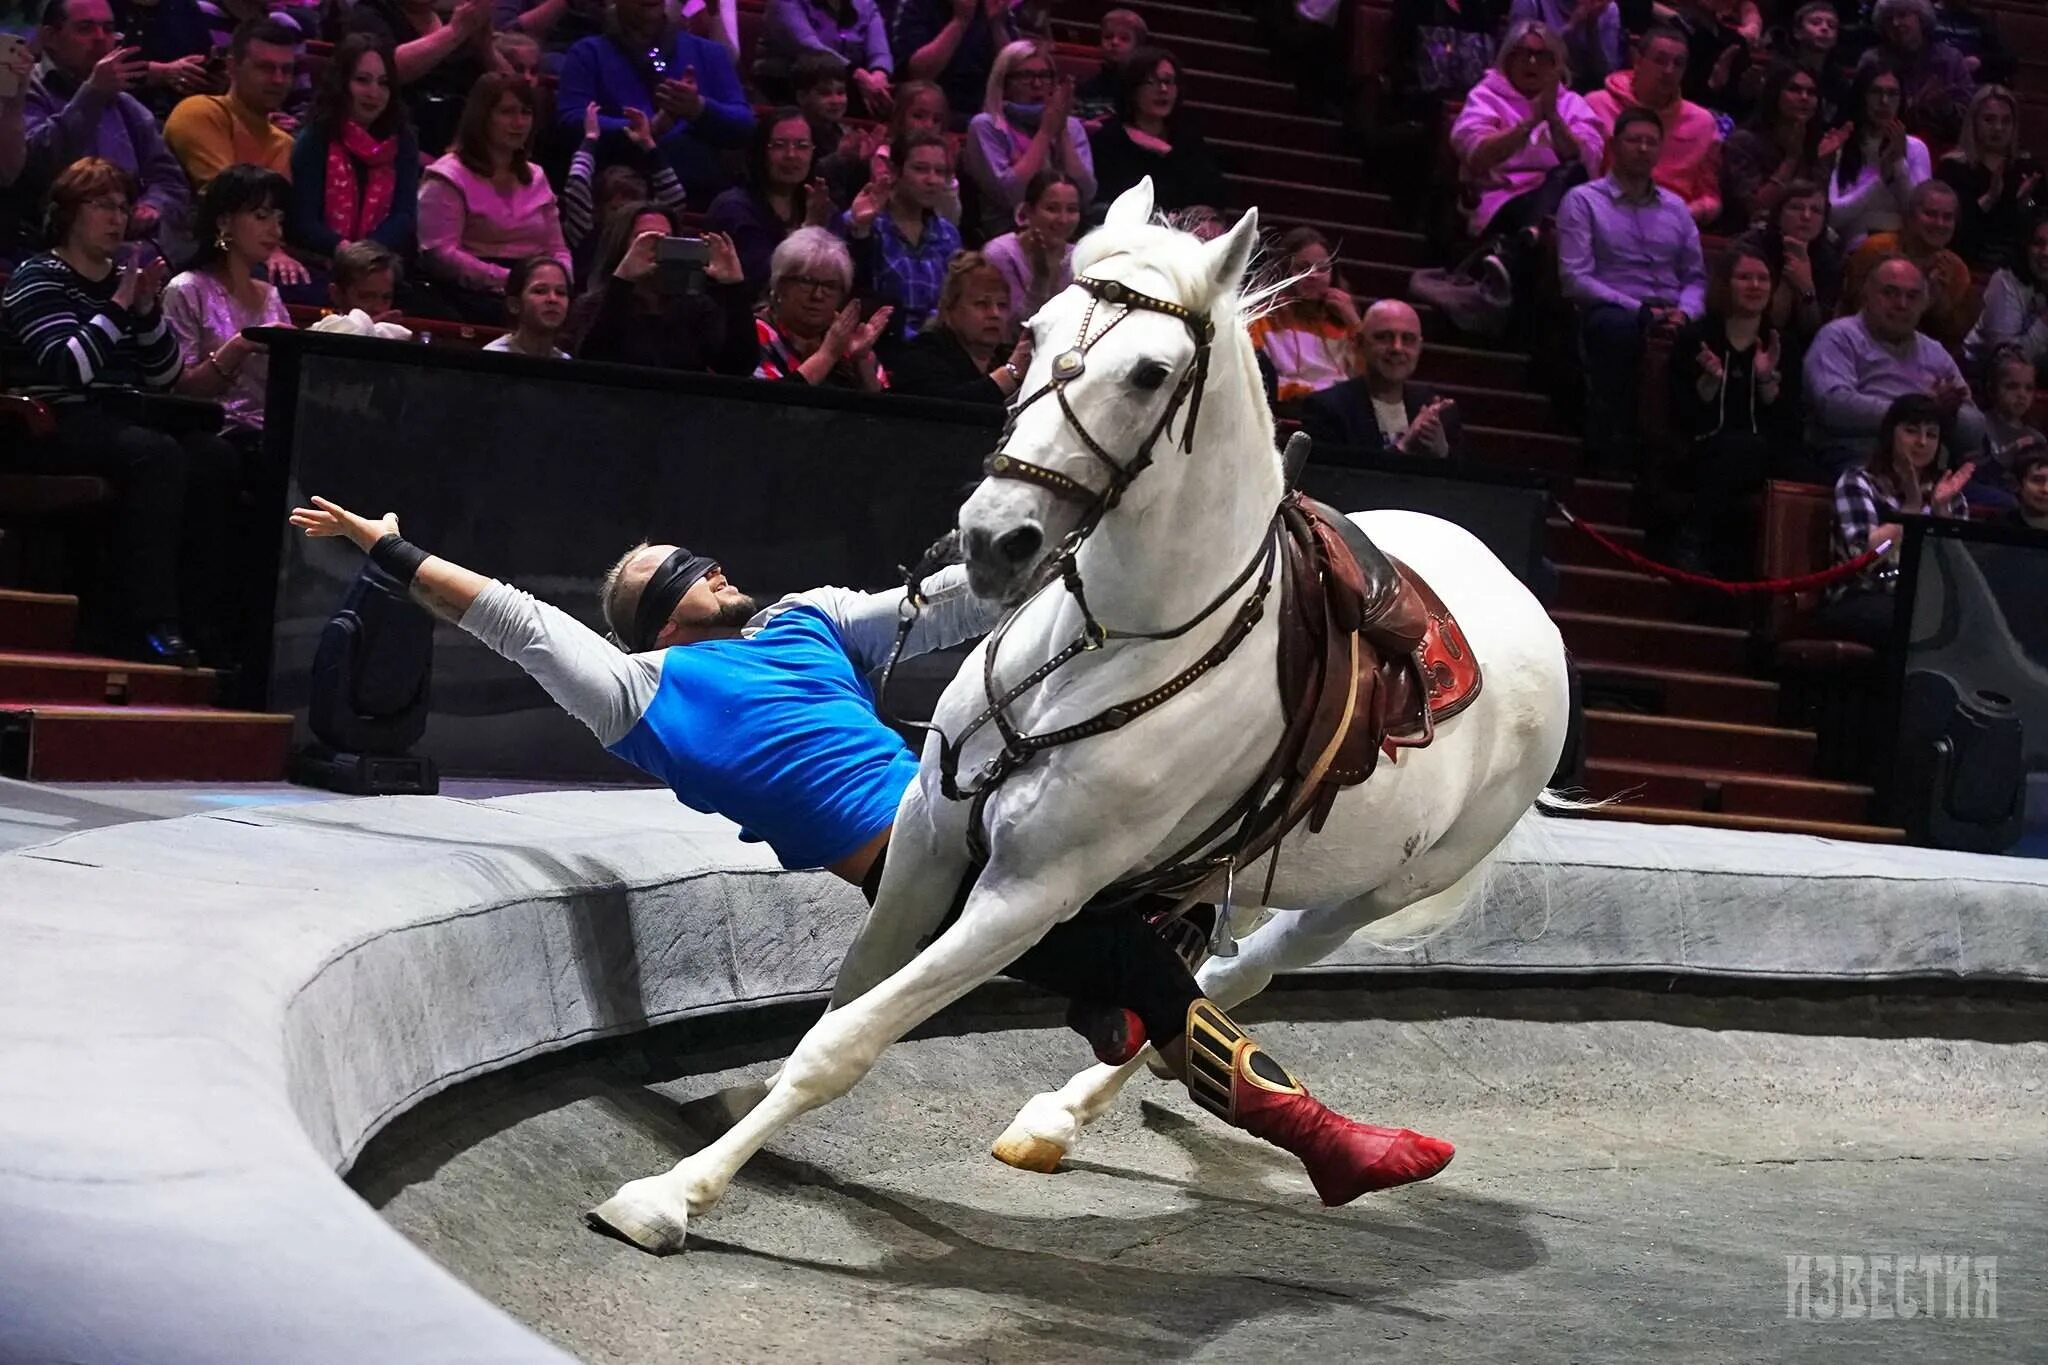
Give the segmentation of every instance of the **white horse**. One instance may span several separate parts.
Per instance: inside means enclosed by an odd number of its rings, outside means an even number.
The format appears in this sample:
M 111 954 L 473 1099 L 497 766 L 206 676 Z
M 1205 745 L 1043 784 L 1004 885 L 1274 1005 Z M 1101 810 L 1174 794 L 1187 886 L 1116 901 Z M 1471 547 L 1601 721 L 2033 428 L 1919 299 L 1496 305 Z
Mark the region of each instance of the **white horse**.
M 1008 711 L 1018 733 L 1054 732 L 1176 679 L 1220 639 L 1252 580 L 1285 490 L 1240 294 L 1256 241 L 1256 212 L 1210 244 L 1153 223 L 1150 180 L 1121 196 L 1075 254 L 1076 283 L 1033 317 L 1034 360 L 1020 392 L 1032 394 L 1061 378 L 1059 398 L 1016 410 L 1001 453 L 1052 478 L 988 477 L 964 504 L 957 520 L 976 592 L 1005 601 L 1022 594 L 1061 542 L 1099 515 L 1072 559 L 1087 603 L 1056 582 L 1019 606 L 992 662 L 984 641 L 946 691 L 933 718 L 944 736 L 963 736 L 956 774 L 968 785 L 1003 749 L 992 725 L 973 729 L 993 686 L 1007 692 L 1073 644 L 1092 615 L 1118 635 L 1022 691 Z M 927 739 L 920 776 L 901 804 L 875 908 L 843 968 L 834 1005 L 805 1036 L 752 1110 L 717 1140 L 661 1175 L 628 1182 L 591 1217 L 650 1252 L 681 1250 L 688 1219 L 713 1207 L 743 1163 L 797 1117 L 848 1092 L 893 1041 L 1000 971 L 1112 881 L 1157 864 L 1213 823 L 1251 784 L 1278 745 L 1284 724 L 1276 682 L 1277 612 L 1268 608 L 1229 656 L 1169 700 L 1118 728 L 1034 755 L 994 788 L 982 812 L 987 857 L 955 921 L 920 951 L 970 872 L 970 802 L 945 795 L 940 738 Z M 1226 1008 L 1261 991 L 1277 971 L 1314 962 L 1372 920 L 1407 934 L 1450 920 L 1481 865 L 1540 793 L 1560 754 L 1568 709 L 1563 645 L 1541 606 L 1484 545 L 1461 528 L 1424 515 L 1382 511 L 1357 518 L 1373 539 L 1430 583 L 1459 622 L 1486 675 L 1478 700 L 1437 728 L 1433 744 L 1382 761 L 1370 781 L 1342 792 L 1319 834 L 1300 827 L 1283 843 L 1270 901 L 1282 909 L 1199 976 L 1207 995 Z M 1027 1106 L 998 1152 L 1015 1163 L 1049 1169 L 1132 1070 L 1099 1066 Z M 1239 896 L 1264 890 L 1263 861 L 1235 878 Z M 1129 484 L 1108 508 L 1081 503 L 1113 482 Z M 1206 366 L 1198 365 L 1202 318 L 1214 328 Z M 1193 622 L 1198 626 L 1172 638 L 1127 638 Z M 1118 305 L 1136 291 L 1152 307 Z

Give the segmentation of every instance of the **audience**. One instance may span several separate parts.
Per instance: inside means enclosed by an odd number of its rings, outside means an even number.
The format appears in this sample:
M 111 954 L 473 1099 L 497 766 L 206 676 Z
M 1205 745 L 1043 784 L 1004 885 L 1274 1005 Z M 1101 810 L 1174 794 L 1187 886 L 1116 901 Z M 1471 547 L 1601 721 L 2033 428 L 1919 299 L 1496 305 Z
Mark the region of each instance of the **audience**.
M 1810 71 L 1782 62 L 1771 67 L 1764 78 L 1757 107 L 1749 123 L 1731 134 L 1723 149 L 1721 185 L 1725 225 L 1737 231 L 1767 221 L 1791 183 L 1823 180 L 1852 131 L 1846 126 L 1824 132 L 1819 115 L 1819 84 Z
M 892 311 L 886 304 L 862 322 L 859 301 L 851 301 L 855 266 L 845 244 L 827 230 L 807 227 L 792 233 L 776 250 L 772 258 L 768 297 L 755 322 L 759 357 L 757 378 L 876 392 L 889 388 L 890 379 L 875 354 L 875 345 L 889 325 Z
M 210 66 L 216 49 L 209 18 L 194 0 L 154 0 L 154 4 L 123 0 L 113 6 L 112 18 L 123 39 L 146 64 L 147 74 L 134 91 L 159 122 L 168 115 L 178 99 L 191 94 L 219 93 L 224 81 Z M 50 7 L 44 6 L 44 25 L 55 26 Z
M 1466 455 L 1462 425 L 1454 402 L 1412 378 L 1423 350 L 1420 318 L 1412 307 L 1397 300 L 1381 300 L 1368 308 L 1355 335 L 1356 376 L 1308 395 L 1301 407 L 1302 430 L 1312 438 L 1312 451 L 1343 448 L 1371 458 L 1387 455 L 1463 459 Z
M 606 16 L 603 0 L 494 0 L 491 24 L 500 33 L 514 32 L 537 39 L 544 49 L 543 67 L 551 73 L 559 69 L 561 56 L 577 42 L 603 32 Z
M 2048 361 L 2048 216 L 2035 219 L 2021 258 L 1995 272 L 1985 289 L 1981 314 L 1961 347 L 1965 362 L 1980 374 L 1998 348 L 2013 344 L 2037 367 Z
M 611 0 L 611 21 L 607 32 L 578 41 L 564 59 L 557 89 L 556 123 L 565 131 L 580 130 L 587 106 L 599 104 L 601 128 L 610 133 L 624 132 L 628 107 L 645 112 L 658 146 L 694 204 L 705 204 L 731 183 L 721 152 L 742 147 L 753 132 L 754 115 L 729 53 L 722 43 L 701 38 L 670 23 L 663 0 Z
M 937 315 L 915 340 L 890 352 L 890 383 L 891 391 L 1001 406 L 1017 393 L 1030 363 L 1033 343 L 1027 330 L 1004 353 L 1004 340 L 1010 325 L 1009 289 L 1002 276 L 981 252 L 963 251 L 952 259 L 941 293 Z
M 886 178 L 891 172 L 891 146 L 902 136 L 911 132 L 945 134 L 949 116 L 944 94 L 935 83 L 923 81 L 906 81 L 897 86 L 891 115 L 885 128 L 843 138 L 837 151 L 820 160 L 819 169 L 835 204 L 848 204 L 869 181 Z M 957 180 L 953 180 L 937 208 L 941 215 L 957 226 L 961 218 Z
M 1739 577 L 1750 562 L 1750 499 L 1762 486 L 1773 465 L 1772 437 L 1784 428 L 1776 416 L 1784 395 L 1783 343 L 1766 319 L 1776 285 L 1767 259 L 1755 248 L 1737 243 L 1717 258 L 1708 290 L 1706 315 L 1681 329 L 1673 343 L 1670 378 L 1674 424 L 1685 445 L 1677 460 L 1676 482 L 1686 495 L 1687 510 L 1670 547 L 1671 562 L 1684 569 Z
M 1638 41 L 1633 68 L 1611 74 L 1602 89 L 1589 96 L 1588 105 L 1606 128 L 1610 161 L 1617 124 L 1623 114 L 1639 107 L 1657 114 L 1663 132 L 1660 158 L 1654 169 L 1655 183 L 1678 197 L 1697 223 L 1709 223 L 1720 217 L 1720 135 L 1713 113 L 1682 96 L 1682 83 L 1687 64 L 1688 44 L 1684 34 L 1670 25 L 1651 26 Z
M 1985 385 L 1990 398 L 1985 413 L 1985 442 L 1972 479 L 1965 490 L 1973 504 L 1997 508 L 2012 507 L 2019 485 L 2019 471 L 2024 461 L 2048 454 L 2048 439 L 2032 425 L 2031 413 L 2036 391 L 2035 363 L 2016 347 L 2002 346 L 1993 355 L 1986 368 Z
M 759 122 L 751 142 L 746 183 L 723 192 L 712 202 L 706 215 L 707 226 L 729 237 L 736 248 L 750 295 L 758 297 L 767 285 L 773 251 L 790 232 L 802 226 L 827 226 L 834 215 L 834 205 L 822 180 L 813 177 L 814 155 L 811 124 L 799 110 L 784 106 Z
M 1934 174 L 1956 190 L 1960 206 L 1955 249 L 1972 265 L 1991 271 L 2017 262 L 2023 250 L 2026 227 L 2048 198 L 2042 195 L 2043 167 L 2017 145 L 2018 100 L 2002 86 L 1979 87 L 1970 104 L 1957 148 L 1941 161 Z
M 196 428 L 176 437 L 137 423 L 101 386 L 168 392 L 181 375 L 180 353 L 158 302 L 169 269 L 152 247 L 124 245 L 137 186 L 125 170 L 103 159 L 86 157 L 58 174 L 49 192 L 50 250 L 17 266 L 0 294 L 0 319 L 9 381 L 46 401 L 55 419 L 55 438 L 26 444 L 21 456 L 56 471 L 100 474 L 116 483 L 116 598 L 100 613 L 116 619 L 109 645 L 123 656 L 161 663 L 188 663 L 196 657 L 184 631 L 203 617 L 199 574 L 187 575 L 189 552 L 214 544 L 217 517 L 233 496 L 238 458 L 216 434 Z
M 202 194 L 198 219 L 199 254 L 192 268 L 172 279 L 163 294 L 162 309 L 178 347 L 183 368 L 175 386 L 181 394 L 218 402 L 225 416 L 225 433 L 252 450 L 263 431 L 268 362 L 260 346 L 242 335 L 249 328 L 293 325 L 276 287 L 257 275 L 281 245 L 293 184 L 273 171 L 249 165 L 225 167 Z
M 535 116 L 535 96 L 530 84 L 493 72 L 478 80 L 463 111 L 453 150 L 427 167 L 419 197 L 421 262 L 444 298 L 465 320 L 494 323 L 505 313 L 504 292 L 511 265 L 533 254 L 550 254 L 571 268 L 555 196 L 546 179 L 528 159 Z
M 1586 92 L 1600 87 L 1609 75 L 1629 65 L 1628 43 L 1621 16 L 1621 7 L 1610 0 L 1512 0 L 1509 34 L 1504 51 L 1518 43 L 1514 33 L 1525 24 L 1540 27 L 1559 41 L 1559 75 L 1570 80 L 1570 88 Z
M 1741 243 L 1757 250 L 1770 267 L 1776 283 L 1770 311 L 1770 322 L 1802 355 L 1807 344 L 1835 314 L 1842 286 L 1843 263 L 1827 225 L 1828 201 L 1820 184 L 1797 180 L 1786 187 L 1769 224 L 1742 235 Z
M 398 323 L 405 316 L 395 306 L 404 268 L 400 259 L 389 247 L 373 240 L 360 240 L 342 245 L 334 254 L 329 273 L 329 308 L 338 313 L 362 312 L 374 322 Z
M 1091 154 L 1096 176 L 1096 203 L 1104 205 L 1148 175 L 1153 181 L 1155 209 L 1165 212 L 1201 205 L 1223 205 L 1231 199 L 1220 169 L 1192 121 L 1180 110 L 1181 78 L 1177 60 L 1161 48 L 1137 48 L 1123 66 L 1116 116 L 1104 123 L 1091 140 Z
M 354 0 L 340 22 L 341 35 L 364 34 L 392 52 L 396 81 L 423 149 L 433 155 L 446 148 L 454 136 L 469 91 L 486 72 L 503 69 L 492 40 L 491 20 L 492 0 L 458 0 L 445 16 L 434 0 Z
M 273 121 L 291 90 L 296 64 L 294 31 L 272 18 L 253 20 L 236 29 L 226 62 L 231 87 L 225 95 L 190 95 L 175 106 L 164 128 L 164 140 L 178 159 L 195 190 L 203 192 L 209 181 L 229 164 L 252 164 L 289 176 L 293 138 Z
M 1669 23 L 1685 37 L 1688 51 L 1682 90 L 1688 100 L 1731 116 L 1742 114 L 1742 91 L 1753 51 L 1762 49 L 1762 17 L 1754 0 L 1672 0 Z
M 1313 227 L 1298 227 L 1283 234 L 1276 246 L 1287 281 L 1275 305 L 1251 323 L 1251 340 L 1274 368 L 1277 402 L 1289 404 L 1315 391 L 1342 382 L 1347 376 L 1347 353 L 1360 320 L 1354 301 L 1334 272 L 1333 254 L 1326 238 Z
M 1020 36 L 1012 17 L 1010 0 L 897 0 L 890 44 L 908 78 L 933 82 L 941 88 L 952 110 L 979 108 L 998 50 Z
M 570 312 L 572 288 L 569 273 L 557 258 L 547 255 L 534 255 L 515 263 L 508 274 L 505 297 L 510 330 L 485 345 L 484 350 L 539 358 L 570 359 L 569 353 L 558 345 Z
M 1791 24 L 1779 33 L 1775 45 L 1782 59 L 1803 70 L 1815 80 L 1819 94 L 1818 116 L 1824 126 L 1833 127 L 1844 112 L 1851 77 L 1838 57 L 1843 25 L 1833 0 L 1807 0 L 1795 10 Z
M 1083 123 L 1091 137 L 1116 111 L 1119 97 L 1121 66 L 1134 50 L 1150 43 L 1149 29 L 1144 17 L 1133 10 L 1119 8 L 1106 11 L 1099 22 L 1098 48 L 1100 61 L 1098 70 L 1075 88 L 1073 112 Z
M 1958 449 L 1973 451 L 1981 446 L 1985 427 L 1958 366 L 1938 342 L 1917 330 L 1927 305 L 1927 282 L 1918 267 L 1903 258 L 1892 258 L 1872 271 L 1861 312 L 1823 326 L 1804 359 L 1804 382 L 1808 451 L 1831 478 L 1865 457 L 1892 401 L 1908 395 L 1924 395 L 1936 403 Z
M 836 153 L 847 132 L 848 95 L 842 66 L 824 53 L 806 53 L 793 65 L 791 81 L 796 107 L 807 121 L 816 156 L 821 159 Z
M 336 46 L 306 123 L 296 141 L 291 159 L 293 192 L 287 235 L 301 248 L 328 258 L 349 241 L 376 240 L 400 254 L 416 248 L 421 159 L 404 103 L 394 95 L 392 53 L 366 34 L 349 36 Z
M 1913 188 L 1931 176 L 1931 164 L 1926 144 L 1907 132 L 1899 117 L 1901 87 L 1898 75 L 1882 62 L 1862 65 L 1849 94 L 1849 114 L 1855 129 L 1839 152 L 1829 184 L 1832 227 L 1846 249 L 1853 250 L 1868 234 L 1898 230 Z
M 1837 564 L 1847 562 L 1876 547 L 1889 545 L 1889 554 L 1848 581 L 1832 588 L 1814 623 L 1823 634 L 1856 640 L 1881 650 L 1888 648 L 1894 628 L 1898 551 L 1903 537 L 1899 517 L 1906 513 L 1959 518 L 1969 515 L 1963 490 L 1971 478 L 1971 466 L 1944 472 L 1942 460 L 1947 415 L 1936 399 L 1924 393 L 1907 393 L 1881 406 L 1874 439 L 1857 452 L 1860 459 L 1841 470 L 1835 482 L 1833 544 Z
M 1009 293 L 1009 316 L 1014 326 L 1028 320 L 1051 298 L 1072 285 L 1073 240 L 1081 218 L 1080 193 L 1070 178 L 1056 171 L 1041 171 L 1033 180 L 1016 215 L 1016 229 L 989 242 L 983 250 L 988 262 L 1005 280 Z
M 1473 237 L 1487 244 L 1503 289 L 1524 297 L 1539 256 L 1540 233 L 1571 187 L 1600 172 L 1605 148 L 1606 128 L 1584 99 L 1566 88 L 1565 45 L 1558 32 L 1538 20 L 1518 19 L 1510 25 L 1494 66 L 1472 90 L 1448 135 L 1471 208 L 1468 220 Z
M 2016 69 L 2012 55 L 2001 41 L 1991 18 L 1974 10 L 1967 0 L 1934 0 L 1935 17 L 1933 33 L 1936 40 L 1953 48 L 1962 56 L 1965 67 L 1978 84 L 2009 84 Z
M 752 297 L 745 287 L 733 243 L 714 232 L 702 238 L 708 253 L 701 280 L 691 278 L 690 269 L 660 265 L 658 253 L 661 240 L 676 233 L 675 223 L 659 205 L 641 202 L 616 215 L 607 228 L 593 277 L 575 308 L 570 326 L 577 358 L 627 363 L 684 372 L 748 375 L 755 369 L 757 353 L 750 314 Z
M 2025 456 L 2015 468 L 2016 492 L 2016 505 L 2007 516 L 2007 524 L 2042 532 L 2048 532 L 2048 451 Z
M 1079 118 L 1072 117 L 1073 82 L 1058 77 L 1049 44 L 1026 39 L 1008 45 L 996 56 L 981 112 L 971 120 L 963 152 L 964 169 L 975 190 L 982 237 L 999 236 L 1011 226 L 1028 187 L 1042 170 L 1053 170 L 1070 178 L 1079 192 L 1084 210 L 1095 194 L 1096 182 L 1088 136 Z
M 1976 82 L 1960 53 L 1934 37 L 1934 10 L 1930 0 L 1878 0 L 1873 10 L 1873 24 L 1879 43 L 1864 55 L 1863 62 L 1885 65 L 1896 73 L 1903 87 L 1899 114 L 1909 131 L 1926 141 L 1945 145 L 1956 141 Z
M 1959 347 L 1975 323 L 1978 306 L 1968 265 L 1947 246 L 1954 236 L 1958 205 L 1953 187 L 1931 179 L 1914 188 L 1904 225 L 1897 233 L 1872 233 L 1848 260 L 1840 309 L 1849 314 L 1861 308 L 1863 286 L 1878 263 L 1898 255 L 1915 263 L 1928 283 L 1929 301 L 1919 329 L 1951 349 Z
M 28 84 L 20 110 L 27 152 L 46 166 L 63 167 L 85 158 L 100 158 L 122 168 L 140 188 L 127 229 L 131 238 L 155 242 L 167 257 L 176 262 L 190 256 L 189 223 L 190 195 L 185 172 L 166 144 L 151 110 L 129 91 L 141 85 L 147 66 L 135 47 L 116 48 L 116 25 L 107 0 L 46 0 L 38 36 L 44 60 Z
M 892 337 L 913 340 L 936 307 L 949 260 L 962 245 L 959 230 L 935 210 L 951 179 L 950 158 L 945 137 L 932 133 L 909 133 L 898 139 L 892 152 L 893 175 L 867 185 L 834 224 L 850 240 L 862 297 L 891 307 L 894 319 Z
M 1634 455 L 1638 403 L 1637 384 L 1644 342 L 1650 335 L 1669 337 L 1704 312 L 1706 282 L 1699 231 L 1683 199 L 1653 179 L 1662 151 L 1663 123 L 1654 111 L 1638 107 L 1622 112 L 1609 139 L 1610 172 L 1600 180 L 1570 190 L 1560 207 L 1557 223 L 1559 268 L 1564 295 L 1579 308 L 1579 332 L 1587 383 L 1586 454 L 1593 467 L 1610 470 L 1623 467 Z
M 659 152 L 647 114 L 639 109 L 628 108 L 623 148 L 615 148 L 617 159 L 598 171 L 597 160 L 602 134 L 599 109 L 594 103 L 586 107 L 582 139 L 573 155 L 558 199 L 564 239 L 570 250 L 576 281 L 588 278 L 591 257 L 601 230 L 621 206 L 652 199 L 673 217 L 686 209 L 686 195 L 673 170 Z
M 760 42 L 760 64 L 791 69 L 807 53 L 829 56 L 841 79 L 850 83 L 864 113 L 870 117 L 884 117 L 890 112 L 894 64 L 883 17 L 874 0 L 769 0 Z
M 545 53 L 541 43 L 522 31 L 493 33 L 491 44 L 498 69 L 524 80 L 535 81 L 541 78 L 545 63 Z

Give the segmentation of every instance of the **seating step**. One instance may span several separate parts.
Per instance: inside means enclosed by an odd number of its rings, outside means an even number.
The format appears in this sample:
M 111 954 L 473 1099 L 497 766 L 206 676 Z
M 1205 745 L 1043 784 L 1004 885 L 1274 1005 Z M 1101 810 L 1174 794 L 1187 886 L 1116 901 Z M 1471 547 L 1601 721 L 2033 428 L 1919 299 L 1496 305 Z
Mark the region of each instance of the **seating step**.
M 43 781 L 282 781 L 293 727 L 290 716 L 178 706 L 142 707 L 0 701 L 0 776 Z
M 1631 525 L 1635 514 L 1635 484 L 1630 481 L 1591 477 L 1578 477 L 1573 480 L 1568 493 L 1568 504 L 1572 513 L 1597 524 Z
M 1811 775 L 1816 745 L 1813 731 L 1588 709 L 1583 713 L 1588 761 L 1654 762 L 1785 776 Z
M 1555 604 L 1558 609 L 1631 618 L 1737 627 L 1745 625 L 1746 609 L 1741 599 L 1701 591 L 1628 569 L 1563 564 L 1558 566 L 1559 595 Z
M 1806 778 L 1771 777 L 1723 769 L 1693 768 L 1673 764 L 1589 759 L 1586 774 L 1588 790 L 1595 798 L 1622 797 L 1625 803 L 1717 813 L 1846 824 L 1862 823 L 1871 815 L 1872 787 Z
M 1276 76 L 1276 65 L 1270 50 L 1257 44 L 1254 35 L 1237 35 L 1243 40 L 1201 36 L 1189 30 L 1166 33 L 1153 30 L 1148 41 L 1171 52 L 1178 61 L 1189 68 L 1268 79 Z M 1053 35 L 1063 54 L 1085 48 L 1092 61 L 1099 50 L 1099 20 L 1062 17 L 1053 19 Z
M 1660 824 L 1690 825 L 1757 832 L 1800 834 L 1846 841 L 1881 843 L 1900 843 L 1906 838 L 1904 829 L 1855 823 L 1835 823 L 1770 816 L 1722 813 L 1644 805 L 1618 804 L 1584 812 L 1590 818 Z
M 1153 43 L 1173 49 L 1172 38 L 1183 37 L 1243 45 L 1257 44 L 1257 22 L 1253 15 L 1211 3 L 1187 4 L 1159 3 L 1154 0 L 1062 0 L 1059 19 L 1086 25 L 1089 30 L 1084 41 L 1094 42 L 1101 15 L 1111 8 L 1131 8 L 1144 17 Z
M 1703 625 L 1683 620 L 1662 620 L 1560 610 L 1550 612 L 1574 656 L 1634 665 L 1738 676 L 1746 675 L 1750 654 L 1750 633 L 1741 629 Z
M 1190 87 L 1201 97 L 1189 99 L 1187 106 L 1199 120 L 1205 138 L 1222 138 L 1335 155 L 1344 153 L 1341 125 L 1335 120 L 1286 111 L 1292 109 L 1294 97 L 1291 87 L 1279 87 L 1283 102 L 1276 108 L 1261 100 L 1247 106 L 1214 102 L 1196 73 L 1190 73 Z
M 1253 177 L 1268 176 L 1287 181 L 1329 186 L 1346 190 L 1363 190 L 1367 184 L 1361 160 L 1354 156 L 1301 150 L 1297 148 L 1211 137 L 1205 140 L 1227 175 Z M 1375 194 L 1366 196 L 1370 203 L 1361 207 L 1360 222 L 1368 226 L 1400 227 L 1390 197 Z
M 1549 553 L 1557 563 L 1584 565 L 1592 567 L 1624 567 L 1622 561 L 1559 517 L 1550 517 L 1546 523 L 1546 541 Z M 1622 524 L 1589 523 L 1609 539 L 1640 553 L 1645 551 L 1645 533 L 1639 528 Z
M 1605 709 L 1752 725 L 1772 725 L 1779 719 L 1779 686 L 1767 680 L 1665 667 L 1580 658 L 1576 660 L 1587 705 Z
M 1432 344 L 1424 346 L 1416 377 L 1428 383 L 1468 385 L 1491 389 L 1534 394 L 1539 392 L 1529 376 L 1530 358 L 1523 353 L 1478 349 L 1467 345 Z
M 96 656 L 54 652 L 0 651 L 0 698 L 9 704 L 50 702 L 115 705 L 210 705 L 218 695 L 219 675 L 213 670 L 134 662 Z
M 78 607 L 77 597 L 66 594 L 52 594 L 13 589 L 0 589 L 0 650 L 66 651 L 74 644 Z
M 1263 167 L 1256 173 L 1227 174 L 1233 204 L 1258 207 L 1262 226 L 1306 224 L 1317 227 L 1352 256 L 1389 263 L 1425 264 L 1433 257 L 1429 244 L 1420 234 L 1404 230 L 1394 223 L 1391 201 L 1385 196 L 1323 182 L 1304 182 L 1283 178 L 1273 167 Z
M 1562 435 L 1568 430 L 1548 398 L 1540 394 L 1458 384 L 1438 384 L 1439 395 L 1455 401 L 1463 422 L 1518 429 L 1525 433 L 1544 432 Z
M 1532 432 L 1468 423 L 1465 430 L 1472 457 L 1480 463 L 1523 471 L 1568 476 L 1577 468 L 1582 444 L 1577 438 L 1544 432 Z

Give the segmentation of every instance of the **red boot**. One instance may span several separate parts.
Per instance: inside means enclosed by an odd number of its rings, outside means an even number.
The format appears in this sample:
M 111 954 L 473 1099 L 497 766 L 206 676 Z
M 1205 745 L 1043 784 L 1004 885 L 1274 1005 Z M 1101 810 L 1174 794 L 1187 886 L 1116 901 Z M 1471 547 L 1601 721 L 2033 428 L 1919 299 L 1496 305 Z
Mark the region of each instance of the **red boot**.
M 1207 999 L 1197 999 L 1189 1008 L 1187 1035 L 1187 1086 L 1192 1099 L 1220 1118 L 1297 1156 L 1325 1206 L 1341 1206 L 1365 1193 L 1429 1178 L 1447 1166 L 1455 1151 L 1449 1143 L 1408 1130 L 1367 1125 L 1342 1116 L 1313 1098 L 1305 1088 Z

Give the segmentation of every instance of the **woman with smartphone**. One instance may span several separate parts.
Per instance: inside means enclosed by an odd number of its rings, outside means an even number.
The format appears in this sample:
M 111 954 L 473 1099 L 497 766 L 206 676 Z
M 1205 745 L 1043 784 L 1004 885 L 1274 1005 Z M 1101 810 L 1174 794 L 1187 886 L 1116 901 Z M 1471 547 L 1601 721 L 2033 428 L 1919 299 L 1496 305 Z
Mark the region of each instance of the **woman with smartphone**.
M 749 375 L 756 365 L 756 347 L 751 316 L 752 295 L 745 286 L 737 254 L 729 238 L 713 232 L 700 239 L 677 239 L 673 220 L 660 205 L 648 200 L 615 213 L 602 240 L 590 285 L 577 303 L 569 330 L 577 358 L 633 364 L 676 371 Z M 693 267 L 665 267 L 660 260 L 664 243 L 697 242 L 700 249 L 685 254 L 702 256 L 701 282 L 687 278 Z

